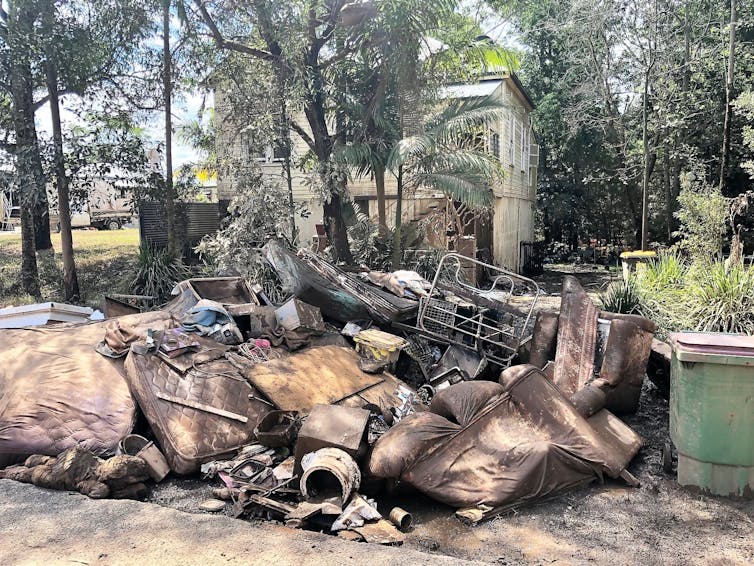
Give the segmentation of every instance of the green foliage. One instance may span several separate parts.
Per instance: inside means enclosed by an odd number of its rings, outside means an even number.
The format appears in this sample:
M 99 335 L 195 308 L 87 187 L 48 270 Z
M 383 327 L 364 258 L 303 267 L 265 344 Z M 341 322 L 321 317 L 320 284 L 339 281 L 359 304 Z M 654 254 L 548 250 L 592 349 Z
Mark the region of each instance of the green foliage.
M 693 328 L 694 324 L 689 315 L 689 303 L 690 299 L 688 282 L 693 271 L 682 257 L 675 253 L 663 253 L 654 261 L 650 262 L 635 279 L 641 302 L 640 309 L 641 314 L 653 320 L 659 325 L 661 335 L 665 335 L 669 332 Z
M 649 240 L 673 243 L 681 175 L 696 163 L 704 163 L 707 180 L 718 184 L 725 108 L 726 49 L 730 3 L 691 0 L 680 3 L 672 0 L 608 2 L 598 0 L 566 1 L 489 0 L 489 4 L 510 22 L 523 49 L 520 77 L 536 105 L 533 115 L 540 152 L 538 175 L 538 204 L 543 220 L 544 239 L 577 244 L 596 238 L 633 247 L 641 227 L 643 172 L 648 171 Z M 754 60 L 750 55 L 751 17 L 750 4 L 739 8 L 734 91 L 744 93 L 753 89 Z M 738 139 L 747 135 L 741 117 L 750 100 L 743 96 L 731 124 L 732 153 L 724 190 L 726 197 L 746 188 L 738 165 L 751 159 L 752 149 L 744 151 Z
M 717 262 L 708 268 L 699 270 L 689 289 L 691 297 L 689 318 L 695 323 L 694 330 L 702 331 L 742 333 L 749 335 L 754 334 L 754 269 L 750 266 L 735 265 L 727 269 L 723 262 Z
M 357 213 L 355 223 L 348 227 L 349 244 L 356 264 L 366 266 L 372 270 L 389 271 L 392 253 L 392 230 L 384 234 L 379 225 L 371 221 L 369 217 L 362 213 Z
M 754 334 L 754 267 L 738 265 L 727 267 L 723 261 L 695 261 L 689 264 L 677 254 L 662 254 L 657 261 L 652 262 L 634 278 L 635 291 L 639 298 L 638 312 L 656 322 L 660 329 L 659 334 L 666 337 L 669 332 L 684 331 L 728 332 Z
M 237 196 L 232 200 L 228 208 L 229 220 L 228 224 L 216 233 L 205 237 L 196 249 L 202 258 L 207 263 L 218 273 L 226 274 L 233 273 L 238 274 L 255 283 L 263 281 L 269 273 L 269 268 L 258 250 L 270 239 L 278 239 L 286 242 L 288 246 L 293 247 L 290 222 L 290 212 L 288 196 L 278 182 L 262 174 L 258 166 L 252 165 L 238 167 L 235 178 L 240 179 Z M 299 204 L 296 212 L 301 216 L 307 215 L 305 209 Z
M 453 100 L 443 105 L 426 119 L 423 133 L 401 139 L 394 147 L 388 157 L 388 166 L 394 173 L 403 166 L 408 188 L 425 187 L 434 188 L 449 197 L 475 208 L 485 208 L 490 206 L 493 200 L 492 185 L 502 180 L 503 174 L 499 160 L 490 154 L 475 147 L 474 140 L 501 119 L 506 107 L 492 98 Z
M 626 280 L 621 279 L 611 282 L 600 297 L 602 309 L 609 312 L 628 314 L 634 314 L 638 312 L 640 307 L 640 298 L 636 281 L 633 276 Z
M 748 150 L 746 158 L 742 163 L 742 167 L 746 170 L 751 178 L 754 178 L 754 90 L 747 90 L 739 95 L 734 104 L 736 111 L 746 120 L 746 124 L 742 127 L 743 146 Z
M 152 248 L 148 246 L 140 246 L 137 268 L 132 284 L 135 293 L 153 296 L 160 302 L 167 300 L 170 296 L 170 292 L 176 283 L 190 277 L 190 271 L 180 259 L 172 256 L 167 250 Z
M 695 261 L 707 261 L 721 258 L 724 237 L 726 233 L 726 223 L 729 205 L 728 201 L 720 192 L 719 188 L 707 184 L 692 173 L 682 176 L 682 189 L 678 198 L 679 208 L 675 215 L 680 223 L 679 230 L 674 234 L 682 239 L 676 244 L 679 250 L 687 254 Z
M 433 281 L 438 269 L 442 257 L 449 252 L 444 250 L 434 249 L 416 250 L 412 260 L 406 262 L 405 269 L 415 271 L 424 278 L 429 281 Z

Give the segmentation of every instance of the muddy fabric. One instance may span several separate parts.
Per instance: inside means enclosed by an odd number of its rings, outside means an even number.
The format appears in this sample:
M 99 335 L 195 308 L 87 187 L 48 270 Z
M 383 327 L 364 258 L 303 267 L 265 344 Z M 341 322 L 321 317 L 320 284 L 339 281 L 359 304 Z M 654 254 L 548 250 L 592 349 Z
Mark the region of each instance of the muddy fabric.
M 55 490 L 74 490 L 93 498 L 117 497 L 116 492 L 128 492 L 134 494 L 127 497 L 136 498 L 140 489 L 132 490 L 134 485 L 144 487 L 142 482 L 148 478 L 146 462 L 139 457 L 124 455 L 116 456 L 108 460 L 103 460 L 97 457 L 91 452 L 77 446 L 64 451 L 55 458 L 41 455 L 32 455 L 25 461 L 23 466 L 14 466 L 0 471 L 0 477 Z
M 634 413 L 638 408 L 641 391 L 651 351 L 653 335 L 656 327 L 651 321 L 633 315 L 613 315 L 610 326 L 610 330 L 605 349 L 605 353 L 598 377 L 610 385 L 606 390 L 605 408 L 618 414 Z
M 368 473 L 381 478 L 399 478 L 439 501 L 458 507 L 468 507 L 484 504 L 496 507 L 548 496 L 601 478 L 604 471 L 612 476 L 620 473 L 625 454 L 610 454 L 610 446 L 538 369 L 528 365 L 509 368 L 501 377 L 501 385 L 473 382 L 455 385 L 439 393 L 428 412 L 402 420 L 376 442 L 368 463 Z M 457 424 L 433 411 L 439 411 L 465 424 Z
M 414 298 L 418 296 L 428 296 L 428 292 L 432 285 L 420 275 L 413 271 L 400 270 L 391 273 L 387 273 L 378 271 L 371 271 L 363 274 L 361 276 L 373 284 L 383 287 L 398 297 L 405 297 Z
M 5 330 L 0 332 L 0 454 L 45 454 L 54 456 L 77 444 L 99 455 L 113 453 L 120 439 L 131 431 L 135 415 L 135 405 L 123 376 L 123 361 L 106 358 L 95 351 L 95 345 L 102 340 L 110 321 L 66 326 Z M 136 325 L 146 332 L 146 328 L 163 328 L 171 318 L 162 312 L 123 316 L 120 320 L 124 325 Z
M 262 395 L 247 382 L 230 362 L 220 359 L 197 365 L 182 375 L 161 358 L 152 354 L 141 355 L 131 352 L 126 359 L 125 367 L 127 380 L 172 470 L 180 474 L 187 474 L 198 470 L 201 464 L 231 453 L 252 441 L 257 422 L 270 411 L 270 405 L 258 400 Z M 205 410 L 185 405 L 187 403 L 222 411 L 246 418 L 245 422 Z M 168 396 L 172 401 L 159 396 Z
M 462 426 L 466 426 L 487 406 L 496 402 L 499 396 L 505 392 L 504 388 L 499 383 L 479 381 L 480 382 L 466 382 L 457 384 L 450 393 L 450 388 L 440 391 L 433 399 L 430 407 L 430 411 Z
M 438 447 L 446 440 L 462 428 L 458 425 L 453 423 L 441 416 L 430 412 L 412 413 L 403 419 L 380 438 L 370 456 L 368 467 L 370 474 L 382 478 L 399 478 L 410 468 L 419 455 L 426 454 Z
M 143 329 L 134 323 L 124 319 L 117 318 L 107 323 L 104 341 L 112 351 L 125 356 L 130 348 L 130 344 L 143 337 Z

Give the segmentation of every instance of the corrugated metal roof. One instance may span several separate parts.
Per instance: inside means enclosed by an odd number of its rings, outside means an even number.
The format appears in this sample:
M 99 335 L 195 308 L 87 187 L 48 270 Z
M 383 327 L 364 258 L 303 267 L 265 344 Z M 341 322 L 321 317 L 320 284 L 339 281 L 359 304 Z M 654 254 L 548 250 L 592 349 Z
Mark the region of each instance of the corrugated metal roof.
M 472 84 L 459 84 L 446 86 L 442 90 L 443 97 L 448 98 L 483 98 L 489 96 L 502 84 L 503 79 L 493 80 L 483 81 Z

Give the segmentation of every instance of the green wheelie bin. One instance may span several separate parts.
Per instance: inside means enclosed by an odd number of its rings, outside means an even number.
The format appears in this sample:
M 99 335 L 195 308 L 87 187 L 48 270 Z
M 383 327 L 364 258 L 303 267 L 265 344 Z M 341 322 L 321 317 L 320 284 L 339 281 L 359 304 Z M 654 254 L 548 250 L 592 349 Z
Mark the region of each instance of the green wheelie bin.
M 754 491 L 754 337 L 720 333 L 677 333 L 670 336 L 672 349 L 670 405 L 670 433 L 678 453 L 678 484 L 697 487 L 709 493 L 750 497 Z

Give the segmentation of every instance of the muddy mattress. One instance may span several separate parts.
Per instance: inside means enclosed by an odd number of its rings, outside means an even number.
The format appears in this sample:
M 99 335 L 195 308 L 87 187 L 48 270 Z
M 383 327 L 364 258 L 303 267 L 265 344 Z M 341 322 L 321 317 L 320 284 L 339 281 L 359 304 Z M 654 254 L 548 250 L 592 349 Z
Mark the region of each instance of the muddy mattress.
M 259 420 L 270 411 L 270 405 L 260 400 L 261 395 L 242 377 L 231 363 L 221 357 L 207 361 L 195 360 L 188 364 L 181 364 L 185 360 L 168 361 L 155 354 L 140 355 L 130 352 L 125 363 L 127 380 L 132 392 L 151 427 L 172 471 L 179 474 L 187 474 L 197 471 L 201 464 L 228 455 L 253 440 L 255 427 Z

